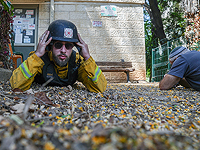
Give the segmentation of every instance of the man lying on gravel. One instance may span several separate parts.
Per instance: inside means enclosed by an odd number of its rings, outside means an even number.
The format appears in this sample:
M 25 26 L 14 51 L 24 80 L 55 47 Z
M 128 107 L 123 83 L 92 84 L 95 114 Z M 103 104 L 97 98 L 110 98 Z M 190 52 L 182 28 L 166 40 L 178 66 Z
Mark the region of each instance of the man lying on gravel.
M 103 92 L 106 90 L 107 82 L 101 70 L 96 64 L 94 60 L 90 55 L 87 43 L 85 43 L 77 32 L 76 26 L 71 22 L 64 20 L 56 20 L 50 24 L 48 30 L 43 33 L 39 40 L 37 48 L 35 52 L 31 52 L 29 57 L 16 69 L 14 70 L 12 75 L 10 79 L 11 86 L 13 89 L 18 88 L 24 91 L 29 89 L 31 85 L 34 81 L 41 84 L 46 83 L 50 79 L 54 79 L 47 85 L 56 86 L 64 86 L 73 85 L 77 80 L 83 83 L 87 88 L 91 92 Z M 77 53 L 71 49 L 75 46 L 78 49 L 79 53 Z
M 179 84 L 187 88 L 192 88 L 196 90 L 200 90 L 200 52 L 196 51 L 191 51 L 185 47 L 179 46 L 181 47 L 176 47 L 176 48 L 172 50 L 169 56 L 169 60 L 172 66 L 168 73 L 164 76 L 164 78 L 160 81 L 159 86 L 161 90 L 167 90 L 174 87 Z

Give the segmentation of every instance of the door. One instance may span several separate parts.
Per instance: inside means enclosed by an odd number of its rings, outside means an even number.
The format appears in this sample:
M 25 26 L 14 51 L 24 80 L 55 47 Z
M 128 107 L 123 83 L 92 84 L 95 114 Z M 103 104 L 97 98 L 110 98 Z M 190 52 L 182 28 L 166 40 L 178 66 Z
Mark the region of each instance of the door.
M 37 17 L 38 11 L 38 5 L 14 5 L 14 16 L 15 14 L 13 25 L 14 37 L 13 35 L 14 43 L 14 49 L 15 51 L 23 53 L 24 59 L 24 60 L 27 59 L 28 56 L 30 52 L 35 50 L 36 48 L 36 43 L 37 43 L 36 39 L 38 23 Z M 20 64 L 20 62 L 18 62 L 18 67 Z

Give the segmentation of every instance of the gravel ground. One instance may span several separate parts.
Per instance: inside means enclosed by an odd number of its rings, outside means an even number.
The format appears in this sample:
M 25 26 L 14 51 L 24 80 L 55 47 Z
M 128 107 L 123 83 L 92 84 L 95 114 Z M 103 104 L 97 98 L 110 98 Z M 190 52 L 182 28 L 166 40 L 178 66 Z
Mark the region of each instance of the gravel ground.
M 36 84 L 33 85 L 30 90 L 23 92 L 19 90 L 12 91 L 9 85 L 4 82 L 0 82 L 0 150 L 38 150 L 42 149 L 49 150 L 62 150 L 66 149 L 81 150 L 95 149 L 96 150 L 113 150 L 117 149 L 144 150 L 171 149 L 176 150 L 185 149 L 189 150 L 200 149 L 200 107 L 200 93 L 191 89 L 185 89 L 182 87 L 170 90 L 159 90 L 157 84 L 108 84 L 107 89 L 104 93 L 90 93 L 79 83 L 72 87 L 42 87 Z

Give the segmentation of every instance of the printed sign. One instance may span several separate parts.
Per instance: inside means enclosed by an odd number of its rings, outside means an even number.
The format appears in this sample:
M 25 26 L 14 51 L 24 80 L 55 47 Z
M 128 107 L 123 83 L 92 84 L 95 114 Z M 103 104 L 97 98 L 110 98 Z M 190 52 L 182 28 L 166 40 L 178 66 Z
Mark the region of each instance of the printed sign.
M 24 14 L 29 15 L 34 15 L 34 10 L 26 10 L 26 13 Z
M 15 43 L 22 43 L 22 34 L 15 34 Z
M 19 9 L 14 9 L 14 15 L 17 16 L 13 18 L 14 21 L 13 25 L 14 37 L 15 43 L 19 43 L 19 44 L 21 48 L 21 44 L 25 43 L 27 44 L 31 43 L 35 43 L 36 23 L 35 17 L 36 19 L 35 9 L 33 8 L 24 9 L 26 8 L 21 8 Z
M 26 35 L 33 35 L 33 30 L 26 30 Z
M 73 38 L 73 30 L 70 28 L 65 28 L 64 31 L 64 37 L 67 38 Z
M 28 27 L 28 29 L 35 29 L 35 24 L 29 24 Z
M 101 16 L 117 16 L 116 6 L 114 5 L 104 5 L 106 6 L 101 6 Z
M 102 27 L 102 21 L 93 21 L 92 24 L 94 27 Z
M 29 37 L 24 37 L 24 43 L 30 43 L 31 41 Z

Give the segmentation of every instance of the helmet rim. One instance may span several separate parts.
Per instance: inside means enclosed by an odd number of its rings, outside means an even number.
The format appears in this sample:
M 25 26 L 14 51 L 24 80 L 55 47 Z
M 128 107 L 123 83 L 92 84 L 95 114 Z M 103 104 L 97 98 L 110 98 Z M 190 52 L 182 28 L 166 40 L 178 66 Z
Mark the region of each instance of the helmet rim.
M 53 41 L 54 40 L 59 41 L 70 42 L 75 43 L 79 42 L 78 39 L 76 39 L 64 38 L 52 36 L 51 35 Z
M 64 41 L 69 42 L 75 42 L 75 43 L 79 42 L 78 37 L 77 29 L 75 25 L 71 22 L 66 20 L 57 20 L 53 21 L 50 25 L 49 24 L 48 31 L 50 31 L 48 40 L 51 36 L 52 38 L 52 40 Z M 69 33 L 66 37 L 66 33 L 69 31 L 70 35 Z M 70 29 L 66 31 L 65 30 L 65 29 Z

